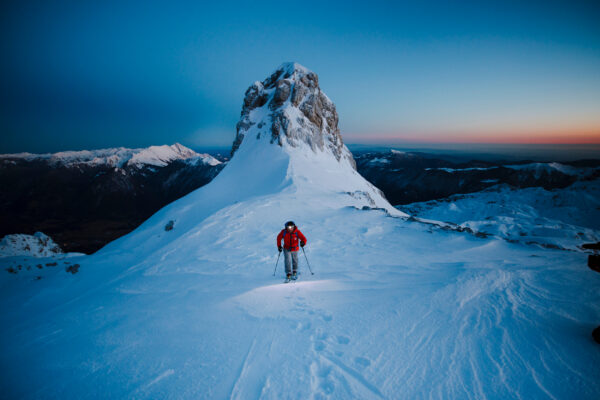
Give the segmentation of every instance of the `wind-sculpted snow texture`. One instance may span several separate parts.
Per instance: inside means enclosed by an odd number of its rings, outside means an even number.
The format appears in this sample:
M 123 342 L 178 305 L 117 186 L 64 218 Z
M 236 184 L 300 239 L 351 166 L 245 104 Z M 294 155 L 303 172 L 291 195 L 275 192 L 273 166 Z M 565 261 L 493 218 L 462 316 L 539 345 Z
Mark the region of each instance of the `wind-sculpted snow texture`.
M 353 168 L 348 159 L 309 145 L 304 137 L 292 145 L 286 140 L 278 142 L 270 135 L 244 137 L 230 162 L 212 182 L 162 209 L 132 233 L 106 246 L 95 255 L 70 259 L 82 265 L 75 276 L 54 268 L 40 270 L 42 278 L 34 281 L 25 274 L 0 274 L 0 361 L 3 367 L 2 392 L 10 398 L 20 398 L 327 399 L 460 399 L 555 398 L 597 399 L 600 389 L 597 377 L 600 353 L 589 334 L 600 318 L 599 277 L 585 267 L 586 254 L 511 243 L 497 238 L 482 238 L 411 220 L 393 208 Z M 283 267 L 272 277 L 277 255 L 274 239 L 286 220 L 294 220 L 308 237 L 306 254 L 316 275 L 310 275 L 302 255 L 300 281 L 283 285 Z
M 600 180 L 596 180 L 577 182 L 567 188 L 548 190 L 541 188 L 514 189 L 506 185 L 498 185 L 477 193 L 465 195 L 455 195 L 446 199 L 412 204 L 398 207 L 414 216 L 422 218 L 453 223 L 480 233 L 497 236 L 510 241 L 559 249 L 579 250 L 583 243 L 596 242 L 600 241 Z

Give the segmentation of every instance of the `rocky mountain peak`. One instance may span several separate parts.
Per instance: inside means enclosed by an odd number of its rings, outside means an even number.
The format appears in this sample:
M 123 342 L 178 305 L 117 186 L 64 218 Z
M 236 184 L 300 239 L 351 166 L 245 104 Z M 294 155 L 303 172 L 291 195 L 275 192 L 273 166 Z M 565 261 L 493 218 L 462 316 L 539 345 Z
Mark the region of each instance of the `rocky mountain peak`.
M 283 147 L 284 141 L 294 148 L 306 143 L 315 152 L 330 152 L 338 161 L 345 159 L 355 168 L 354 159 L 343 143 L 338 126 L 338 115 L 334 103 L 321 91 L 317 74 L 297 63 L 291 62 L 282 64 L 269 76 L 261 82 L 255 82 L 246 90 L 240 120 L 237 125 L 237 133 L 232 148 L 232 155 L 236 152 L 245 138 L 269 138 L 270 143 L 276 143 Z

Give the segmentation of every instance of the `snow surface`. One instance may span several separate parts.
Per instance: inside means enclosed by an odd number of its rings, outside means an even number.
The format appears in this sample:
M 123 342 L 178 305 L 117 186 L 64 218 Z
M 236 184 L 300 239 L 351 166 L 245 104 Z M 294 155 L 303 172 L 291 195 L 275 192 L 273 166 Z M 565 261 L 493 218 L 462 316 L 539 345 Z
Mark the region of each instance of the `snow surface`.
M 44 277 L 34 282 L 23 274 L 4 276 L 1 282 L 1 362 L 4 367 L 3 390 L 9 397 L 38 398 L 285 398 L 417 398 L 597 398 L 600 386 L 595 374 L 600 356 L 589 334 L 600 318 L 599 277 L 585 267 L 585 254 L 513 244 L 494 238 L 482 239 L 391 216 L 381 210 L 359 210 L 356 198 L 341 192 L 341 170 L 324 160 L 312 170 L 300 157 L 292 157 L 276 146 L 265 146 L 259 151 L 244 151 L 244 145 L 215 181 L 166 207 L 131 234 L 114 242 L 93 256 L 82 257 L 80 273 L 70 276 L 61 269 L 35 271 Z M 283 285 L 281 259 L 276 277 L 271 276 L 277 259 L 274 238 L 285 220 L 294 219 L 309 239 L 306 251 L 316 275 L 310 276 L 303 256 L 299 282 Z M 175 228 L 166 233 L 164 224 L 174 218 Z M 320 185 L 325 182 L 339 185 L 331 191 Z
M 141 167 L 147 165 L 162 167 L 175 160 L 184 160 L 196 164 L 200 162 L 211 165 L 221 164 L 218 160 L 208 154 L 204 154 L 198 153 L 178 143 L 172 145 L 152 146 L 145 148 L 132 149 L 124 148 L 114 148 L 94 150 L 72 151 L 68 151 L 55 153 L 37 154 L 27 153 L 5 154 L 0 155 L 0 159 L 4 159 L 9 162 L 15 159 L 20 159 L 28 161 L 41 160 L 45 160 L 55 165 L 70 166 L 85 165 L 94 166 L 107 165 L 114 167 L 123 168 L 125 165 L 130 166 Z
M 539 187 L 516 189 L 506 185 L 497 185 L 482 191 L 465 195 L 455 195 L 445 199 L 412 204 L 398 207 L 412 215 L 427 219 L 450 222 L 475 231 L 497 236 L 509 240 L 578 251 L 582 243 L 600 241 L 600 180 L 593 181 L 579 181 L 564 189 L 545 190 Z
M 231 160 L 213 181 L 160 210 L 132 233 L 114 241 L 95 254 L 75 259 L 82 265 L 77 274 L 67 275 L 64 269 L 41 269 L 37 281 L 24 273 L 1 275 L 0 284 L 0 362 L 3 367 L 2 393 L 9 398 L 264 399 L 415 399 L 598 398 L 600 354 L 589 333 L 600 320 L 600 276 L 585 267 L 586 254 L 524 245 L 492 237 L 485 239 L 412 220 L 392 206 L 342 158 L 339 162 L 330 152 L 314 152 L 310 147 L 269 144 L 269 138 L 247 135 Z M 273 277 L 277 256 L 275 238 L 285 221 L 294 220 L 307 237 L 306 255 L 315 274 L 310 276 L 304 256 L 300 255 L 302 275 L 297 283 L 283 284 L 282 259 Z M 172 231 L 163 229 L 169 221 L 175 221 Z
M 302 65 L 296 62 L 284 62 L 275 70 L 283 69 L 284 72 L 289 74 L 293 76 L 296 73 L 300 73 L 304 75 L 305 75 L 311 72 L 309 69 Z
M 38 281 L 11 279 L 23 276 L 6 275 L 1 291 L 1 361 L 4 368 L 4 394 L 27 398 L 295 398 L 479 398 L 596 398 L 600 388 L 595 373 L 600 357 L 589 333 L 599 321 L 598 277 L 585 267 L 585 254 L 518 245 L 495 239 L 478 239 L 469 234 L 449 232 L 386 215 L 383 211 L 339 207 L 334 198 L 318 207 L 308 193 L 290 189 L 269 195 L 250 196 L 202 218 L 192 204 L 204 197 L 197 193 L 174 204 L 173 209 L 187 209 L 170 233 L 162 230 L 161 213 L 131 235 L 82 260 L 80 273 L 71 276 L 59 269 L 42 270 L 48 274 Z M 302 257 L 300 281 L 283 286 L 281 259 L 276 278 L 272 274 L 276 259 L 274 238 L 284 220 L 293 217 L 308 236 L 307 255 L 315 274 L 311 276 Z M 186 217 L 197 223 L 183 226 Z M 144 242 L 154 239 L 152 247 Z
M 5 235 L 0 242 L 0 258 L 5 257 L 23 256 L 38 257 L 44 257 L 55 256 L 63 253 L 62 249 L 48 236 L 41 232 L 37 232 L 33 235 L 21 234 L 15 234 Z

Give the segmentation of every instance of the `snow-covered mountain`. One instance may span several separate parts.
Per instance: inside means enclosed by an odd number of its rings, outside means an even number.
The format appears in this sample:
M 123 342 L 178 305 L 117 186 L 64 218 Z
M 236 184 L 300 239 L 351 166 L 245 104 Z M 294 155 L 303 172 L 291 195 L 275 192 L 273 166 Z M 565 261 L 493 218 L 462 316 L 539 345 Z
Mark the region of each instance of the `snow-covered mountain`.
M 59 165 L 68 167 L 85 166 L 95 167 L 104 166 L 123 168 L 127 166 L 140 168 L 148 166 L 154 166 L 163 167 L 176 160 L 184 160 L 196 163 L 201 162 L 213 166 L 221 163 L 209 154 L 200 154 L 178 143 L 172 145 L 152 146 L 145 148 L 130 149 L 126 148 L 114 148 L 94 150 L 73 151 L 39 154 L 26 153 L 0 154 L 0 163 L 10 164 L 18 160 L 30 161 L 43 161 L 55 166 Z
M 384 151 L 362 151 L 355 155 L 358 171 L 366 178 L 382 190 L 390 202 L 395 205 L 406 204 L 444 198 L 456 194 L 474 193 L 499 184 L 504 184 L 519 188 L 539 187 L 548 190 L 565 188 L 579 181 L 587 181 L 600 178 L 600 160 L 583 160 L 566 163 L 550 162 L 540 162 L 534 163 L 527 161 L 509 163 L 501 160 L 491 161 L 474 160 L 470 158 L 463 159 L 456 156 L 445 158 L 441 155 L 418 152 L 402 152 L 392 149 Z
M 352 155 L 343 143 L 338 126 L 338 115 L 334 104 L 320 89 L 317 75 L 296 63 L 288 63 L 283 65 L 264 81 L 255 83 L 246 91 L 240 120 L 231 154 L 240 153 L 232 163 L 223 179 L 238 180 L 242 170 L 257 164 L 256 160 L 265 159 L 258 165 L 262 175 L 269 175 L 274 179 L 267 183 L 261 179 L 260 185 L 271 188 L 289 186 L 301 189 L 333 191 L 346 198 L 350 196 L 354 205 L 383 208 L 395 215 L 401 215 L 384 198 L 382 193 L 358 174 Z
M 548 190 L 538 187 L 519 189 L 505 185 L 497 185 L 476 193 L 451 196 L 445 199 L 409 204 L 398 208 L 416 217 L 453 223 L 480 233 L 497 236 L 510 241 L 561 249 L 578 250 L 583 243 L 600 241 L 600 180 L 577 182 L 567 188 Z
M 269 138 L 270 143 L 277 142 L 280 146 L 287 145 L 301 148 L 308 145 L 314 153 L 326 153 L 332 155 L 339 161 L 349 163 L 355 168 L 352 155 L 343 143 L 338 126 L 338 115 L 334 104 L 320 89 L 317 75 L 296 63 L 284 64 L 269 77 L 261 82 L 256 82 L 246 90 L 241 119 L 237 125 L 237 133 L 232 150 L 232 156 L 247 135 L 256 135 L 257 140 L 263 137 Z
M 57 268 L 41 269 L 35 281 L 25 273 L 0 275 L 0 362 L 5 365 L 3 391 L 10 398 L 183 398 L 278 399 L 563 398 L 596 399 L 600 385 L 593 372 L 600 363 L 600 354 L 589 334 L 600 316 L 599 279 L 585 267 L 586 254 L 512 243 L 496 237 L 482 238 L 412 219 L 390 206 L 378 190 L 357 173 L 337 129 L 337 115 L 320 90 L 316 74 L 295 63 L 287 63 L 247 92 L 230 162 L 213 181 L 161 209 L 131 233 L 111 243 L 93 255 L 71 260 L 81 265 L 76 275 Z M 301 254 L 301 277 L 296 283 L 282 284 L 283 270 L 274 239 L 286 220 L 294 220 L 308 238 L 305 254 Z
M 0 185 L 4 190 L 0 191 L 0 236 L 18 233 L 32 234 L 36 231 L 42 231 L 56 240 L 65 251 L 91 253 L 120 236 L 129 232 L 163 206 L 209 182 L 225 165 L 208 154 L 200 154 L 179 144 L 168 146 L 153 146 L 143 149 L 129 149 L 123 148 L 44 154 L 10 154 L 0 156 Z
M 246 92 L 241 119 L 237 126 L 237 133 L 232 149 L 233 157 L 217 177 L 209 184 L 162 209 L 133 233 L 116 242 L 110 244 L 101 252 L 109 252 L 116 246 L 142 246 L 152 252 L 158 246 L 174 239 L 182 240 L 179 235 L 191 236 L 201 221 L 218 211 L 246 201 L 253 203 L 263 196 L 269 204 L 282 204 L 271 208 L 271 212 L 281 220 L 302 219 L 302 214 L 310 210 L 349 207 L 360 209 L 381 209 L 391 216 L 404 217 L 408 215 L 391 206 L 380 191 L 357 173 L 351 154 L 342 141 L 337 124 L 337 113 L 334 106 L 320 90 L 316 74 L 295 63 L 285 63 L 261 83 L 256 82 Z M 163 227 L 173 220 L 176 234 L 162 235 Z M 247 207 L 237 208 L 243 215 Z

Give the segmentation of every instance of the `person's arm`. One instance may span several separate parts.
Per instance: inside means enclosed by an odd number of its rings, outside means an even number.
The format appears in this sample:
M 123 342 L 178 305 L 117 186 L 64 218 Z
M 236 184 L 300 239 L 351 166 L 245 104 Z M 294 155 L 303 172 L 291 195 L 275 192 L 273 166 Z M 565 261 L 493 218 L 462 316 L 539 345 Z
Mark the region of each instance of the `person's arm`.
M 302 247 L 307 244 L 307 240 L 306 238 L 300 230 L 298 230 L 298 235 L 301 241 L 301 243 L 300 243 Z
M 282 231 L 278 234 L 276 244 L 279 251 L 281 251 L 281 241 L 283 237 L 283 231 Z

